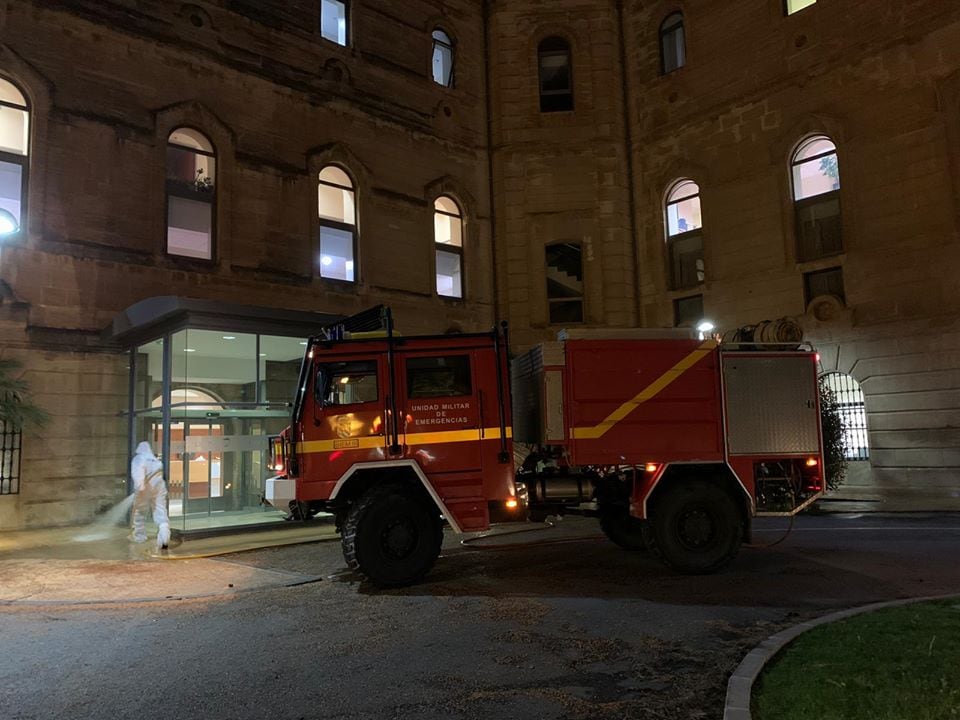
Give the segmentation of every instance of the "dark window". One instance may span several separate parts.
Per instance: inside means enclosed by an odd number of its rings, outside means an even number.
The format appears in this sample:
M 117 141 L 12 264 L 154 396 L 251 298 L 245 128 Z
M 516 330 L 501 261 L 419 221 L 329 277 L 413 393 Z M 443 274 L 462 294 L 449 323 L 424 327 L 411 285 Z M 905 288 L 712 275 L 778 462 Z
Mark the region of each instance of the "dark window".
M 433 398 L 467 396 L 472 394 L 470 360 L 468 355 L 459 355 L 455 356 L 408 358 L 406 362 L 407 382 L 408 398 Z
M 27 174 L 29 166 L 29 132 L 30 112 L 25 96 L 18 88 L 8 81 L 0 78 L 0 237 L 11 235 L 20 231 L 25 221 Z
M 680 180 L 674 184 L 668 194 L 665 208 L 668 252 L 670 268 L 670 285 L 672 289 L 685 289 L 695 287 L 703 283 L 705 278 L 704 267 L 702 227 L 702 217 L 699 186 L 693 180 Z
M 703 295 L 696 295 L 688 297 L 674 300 L 674 323 L 676 327 L 694 327 L 700 323 L 704 316 Z
M 320 398 L 324 406 L 335 406 L 374 402 L 378 400 L 377 361 L 350 361 L 322 364 L 318 369 L 316 379 L 316 387 L 321 389 Z
M 553 324 L 583 322 L 584 317 L 583 304 L 583 287 L 582 254 L 580 245 L 572 243 L 557 243 L 545 247 L 547 296 L 549 309 L 549 322 Z
M 805 301 L 807 306 L 814 298 L 824 295 L 833 295 L 845 302 L 845 295 L 842 268 L 837 267 L 819 271 L 804 273 Z
M 324 168 L 319 175 L 318 196 L 318 209 L 320 228 L 320 244 L 319 273 L 321 277 L 349 282 L 354 282 L 356 278 L 355 265 L 356 235 L 356 200 L 352 181 L 345 171 L 333 164 Z
M 550 37 L 541 42 L 538 49 L 540 104 L 540 112 L 549 112 L 572 111 L 574 106 L 570 48 L 567 41 L 558 37 Z
M 21 431 L 17 428 L 4 422 L 0 421 L 0 495 L 10 495 L 19 493 L 20 485 L 20 468 L 22 437 Z
M 320 31 L 323 38 L 341 46 L 347 46 L 349 41 L 349 8 L 347 2 L 339 0 L 321 0 L 320 19 Z
M 166 166 L 167 216 L 167 250 L 168 254 L 209 260 L 213 258 L 213 251 L 216 198 L 216 158 L 212 144 L 204 135 L 190 128 L 181 128 L 171 133 L 168 140 Z
M 813 136 L 802 142 L 794 153 L 791 163 L 791 173 L 794 202 L 798 261 L 805 262 L 838 254 L 843 251 L 841 228 L 840 185 L 839 163 L 835 144 L 827 136 Z
M 685 66 L 685 37 L 683 15 L 679 11 L 668 16 L 661 25 L 659 34 L 660 38 L 661 72 L 667 74 Z
M 452 87 L 454 80 L 454 53 L 452 41 L 445 31 L 436 28 L 433 32 L 432 74 L 434 82 L 445 87 Z

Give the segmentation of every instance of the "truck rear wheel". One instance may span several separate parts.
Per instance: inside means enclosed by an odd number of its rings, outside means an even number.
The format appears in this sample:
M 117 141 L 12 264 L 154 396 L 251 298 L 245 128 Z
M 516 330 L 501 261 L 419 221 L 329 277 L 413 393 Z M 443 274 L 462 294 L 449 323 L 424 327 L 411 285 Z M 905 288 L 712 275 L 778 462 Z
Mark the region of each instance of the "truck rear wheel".
M 713 483 L 702 481 L 689 481 L 666 489 L 652 508 L 646 534 L 648 546 L 659 559 L 672 569 L 689 574 L 707 574 L 722 569 L 734 559 L 742 542 L 744 527 L 743 519 L 734 499 L 721 487 Z
M 383 587 L 394 587 L 412 584 L 427 574 L 439 556 L 442 539 L 442 528 L 437 510 L 401 486 L 387 485 L 372 487 L 351 507 L 344 520 L 341 539 L 344 558 L 349 568 L 360 572 L 376 585 Z
M 646 550 L 645 528 L 646 522 L 630 516 L 628 507 L 623 503 L 613 503 L 600 506 L 600 526 L 605 535 L 614 543 L 625 550 L 634 551 Z

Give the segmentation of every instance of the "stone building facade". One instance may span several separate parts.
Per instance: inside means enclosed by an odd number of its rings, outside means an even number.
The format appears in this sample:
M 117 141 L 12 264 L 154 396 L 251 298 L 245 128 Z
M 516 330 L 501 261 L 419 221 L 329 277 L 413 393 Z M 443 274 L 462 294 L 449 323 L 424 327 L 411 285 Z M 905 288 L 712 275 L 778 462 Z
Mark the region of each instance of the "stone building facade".
M 172 295 L 279 309 L 348 314 L 381 302 L 392 306 L 405 333 L 482 329 L 507 319 L 518 347 L 551 337 L 563 326 L 667 326 L 709 319 L 721 330 L 784 316 L 799 320 L 822 355 L 823 370 L 854 380 L 863 392 L 870 460 L 858 465 L 847 493 L 892 508 L 960 508 L 960 288 L 953 269 L 960 259 L 960 7 L 937 0 L 679 0 L 418 0 L 410 2 L 332 1 L 0 0 L 0 78 L 22 92 L 30 115 L 21 230 L 0 240 L 0 337 L 4 357 L 19 357 L 38 400 L 56 416 L 48 429 L 24 434 L 20 492 L 0 497 L 0 529 L 84 521 L 122 492 L 128 446 L 125 407 L 130 359 L 103 333 L 119 312 L 146 298 Z M 198 151 L 199 180 L 210 177 L 214 195 L 208 226 L 186 211 L 189 253 L 171 252 L 171 154 Z M 340 168 L 356 203 L 352 219 L 323 217 L 322 171 Z M 325 227 L 353 236 L 354 246 L 332 262 L 354 280 L 324 277 Z M 438 235 L 451 217 L 462 224 L 462 247 Z

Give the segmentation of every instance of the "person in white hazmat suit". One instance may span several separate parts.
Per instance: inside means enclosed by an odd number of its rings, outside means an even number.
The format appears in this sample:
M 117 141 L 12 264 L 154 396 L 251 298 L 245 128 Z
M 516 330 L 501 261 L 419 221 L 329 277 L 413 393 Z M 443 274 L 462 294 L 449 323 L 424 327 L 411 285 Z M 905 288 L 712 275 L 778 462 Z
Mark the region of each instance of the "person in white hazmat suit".
M 154 454 L 148 442 L 141 442 L 138 446 L 131 464 L 131 477 L 134 489 L 133 520 L 133 540 L 138 543 L 147 542 L 146 523 L 146 514 L 151 505 L 153 518 L 159 528 L 157 539 L 157 549 L 167 549 L 170 539 L 170 527 L 167 509 L 167 489 L 163 474 L 163 467 L 161 462 Z

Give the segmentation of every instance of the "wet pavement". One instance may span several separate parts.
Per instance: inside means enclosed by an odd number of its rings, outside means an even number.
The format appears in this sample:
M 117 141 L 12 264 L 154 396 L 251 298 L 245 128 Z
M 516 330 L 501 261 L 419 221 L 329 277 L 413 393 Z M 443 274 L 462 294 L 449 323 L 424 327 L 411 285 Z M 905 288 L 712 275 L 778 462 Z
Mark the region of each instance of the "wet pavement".
M 209 718 L 664 718 L 720 718 L 726 677 L 752 645 L 783 627 L 832 609 L 892 598 L 960 592 L 960 516 L 801 517 L 786 541 L 767 549 L 744 549 L 730 571 L 709 577 L 677 576 L 643 554 L 627 553 L 600 538 L 590 521 L 566 519 L 556 528 L 462 546 L 449 536 L 442 559 L 425 582 L 402 590 L 379 592 L 344 570 L 337 542 L 315 543 L 240 553 L 215 561 L 246 573 L 257 571 L 323 577 L 319 582 L 190 600 L 104 606 L 9 606 L 0 608 L 0 718 L 146 718 L 203 716 Z M 754 540 L 761 545 L 782 536 L 784 521 L 765 521 Z M 188 563 L 166 563 L 190 573 Z

